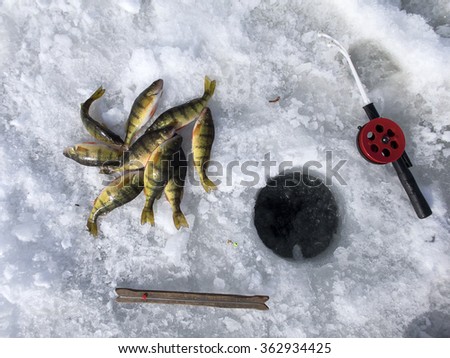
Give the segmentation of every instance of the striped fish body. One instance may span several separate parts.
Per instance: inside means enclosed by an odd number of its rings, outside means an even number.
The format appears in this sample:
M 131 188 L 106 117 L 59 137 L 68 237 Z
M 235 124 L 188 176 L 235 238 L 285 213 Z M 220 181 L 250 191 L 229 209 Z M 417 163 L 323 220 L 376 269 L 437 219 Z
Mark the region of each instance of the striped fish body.
M 88 166 L 104 166 L 102 165 L 115 166 L 120 165 L 121 161 L 122 154 L 122 150 L 111 147 L 101 143 L 85 142 L 64 149 L 63 154 L 67 157 L 75 161 L 80 164 Z
M 164 189 L 164 194 L 172 209 L 174 225 L 178 230 L 182 227 L 189 227 L 187 220 L 182 212 L 180 207 L 183 196 L 184 187 L 185 179 L 187 171 L 187 166 L 186 157 L 183 150 L 181 148 L 179 152 L 180 162 L 174 169 L 173 176 L 169 180 L 166 185 Z
M 159 198 L 164 189 L 164 188 L 168 181 L 173 175 L 171 165 L 174 155 L 181 147 L 182 137 L 178 135 L 176 135 L 160 145 L 152 154 L 145 168 L 144 177 L 144 192 L 146 196 L 146 201 L 141 218 L 141 224 L 150 223 L 153 227 L 154 225 L 153 203 L 158 198 Z
M 210 157 L 212 145 L 214 140 L 215 133 L 214 129 L 214 125 L 210 109 L 207 107 L 201 113 L 194 127 L 193 131 L 192 144 L 194 161 L 194 165 L 199 176 L 200 181 L 205 191 L 209 192 L 217 187 L 215 185 L 207 176 L 206 171 Z
M 116 134 L 109 129 L 104 125 L 95 120 L 89 115 L 89 111 L 90 107 L 94 101 L 102 97 L 105 92 L 105 90 L 101 87 L 94 92 L 88 100 L 81 104 L 80 114 L 83 124 L 86 129 L 94 138 L 103 142 L 107 144 L 111 144 L 121 146 L 124 144 L 123 140 Z
M 109 170 L 112 172 L 122 172 L 132 170 L 137 170 L 145 167 L 150 158 L 151 154 L 163 143 L 167 140 L 172 137 L 174 133 L 174 129 L 170 127 L 166 127 L 156 131 L 147 130 L 130 148 L 122 166 Z
M 205 76 L 204 93 L 201 98 L 194 99 L 184 104 L 171 108 L 160 115 L 150 127 L 151 130 L 155 130 L 170 126 L 174 127 L 176 130 L 185 126 L 197 119 L 201 112 L 206 106 L 209 100 L 212 96 L 214 94 L 216 82 L 211 80 L 206 76 Z
M 98 235 L 97 221 L 98 217 L 107 213 L 131 201 L 138 196 L 143 189 L 143 170 L 138 171 L 128 172 L 111 182 L 106 188 L 105 187 L 94 202 L 93 208 L 89 217 L 87 224 L 90 233 L 94 236 Z
M 126 137 L 124 142 L 126 147 L 129 147 L 136 133 L 154 114 L 157 108 L 158 102 L 161 96 L 163 88 L 163 80 L 160 79 L 154 82 L 137 97 L 133 104 L 127 121 L 126 128 L 127 128 Z

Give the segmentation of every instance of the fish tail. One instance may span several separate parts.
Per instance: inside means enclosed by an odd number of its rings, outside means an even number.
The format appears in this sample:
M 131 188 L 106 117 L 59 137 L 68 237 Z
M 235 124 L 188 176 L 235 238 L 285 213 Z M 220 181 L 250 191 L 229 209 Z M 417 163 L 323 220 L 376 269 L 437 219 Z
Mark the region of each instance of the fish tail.
M 201 177 L 201 183 L 205 191 L 209 193 L 210 192 L 213 190 L 217 189 L 217 187 L 205 174 L 202 179 Z
M 173 214 L 173 218 L 174 224 L 178 231 L 181 227 L 185 227 L 188 228 L 189 226 L 189 225 L 186 218 L 182 212 L 180 211 L 178 212 L 174 212 Z
M 98 228 L 97 224 L 96 219 L 89 218 L 87 223 L 87 227 L 91 235 L 92 235 L 95 237 L 99 236 L 98 235 Z
M 90 107 L 93 102 L 101 97 L 102 97 L 105 92 L 105 88 L 104 90 L 102 86 L 100 86 L 85 102 L 80 104 L 81 106 L 82 114 L 87 116 L 89 115 L 88 112 Z
M 152 227 L 153 226 L 155 225 L 153 208 L 149 209 L 146 207 L 144 207 L 144 208 L 141 215 L 141 225 L 143 225 L 147 223 L 150 223 Z
M 211 81 L 211 79 L 207 76 L 205 76 L 204 87 L 204 93 L 202 98 L 205 100 L 209 100 L 212 96 L 214 93 L 216 85 L 216 81 L 215 80 Z
M 93 100 L 96 100 L 103 96 L 104 92 L 105 94 L 105 88 L 104 90 L 102 86 L 100 86 L 91 96 L 90 98 Z

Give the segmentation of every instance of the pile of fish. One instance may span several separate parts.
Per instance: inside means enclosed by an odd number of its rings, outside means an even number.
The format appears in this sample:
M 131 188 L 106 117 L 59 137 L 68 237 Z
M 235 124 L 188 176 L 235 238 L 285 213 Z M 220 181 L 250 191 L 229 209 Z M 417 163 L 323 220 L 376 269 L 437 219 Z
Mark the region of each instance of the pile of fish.
M 143 190 L 146 198 L 141 217 L 141 224 L 149 223 L 155 226 L 153 204 L 164 193 L 173 210 L 173 220 L 177 229 L 188 227 L 188 223 L 180 208 L 187 169 L 186 156 L 181 147 L 182 138 L 176 131 L 196 120 L 192 140 L 192 149 L 195 167 L 202 185 L 207 193 L 216 188 L 215 184 L 205 175 L 214 138 L 214 126 L 211 112 L 207 104 L 214 92 L 216 83 L 205 76 L 203 96 L 169 109 L 158 116 L 147 129 L 143 131 L 155 113 L 163 88 L 163 80 L 159 79 L 153 83 L 140 94 L 133 103 L 126 125 L 126 135 L 124 140 L 101 123 L 90 116 L 89 109 L 93 102 L 103 96 L 105 90 L 101 87 L 96 91 L 82 104 L 80 113 L 83 125 L 92 136 L 102 143 L 84 142 L 64 149 L 65 156 L 83 165 L 101 167 L 100 173 L 118 175 L 113 181 L 105 187 L 95 200 L 87 224 L 89 232 L 94 236 L 98 235 L 97 218 L 135 199 Z

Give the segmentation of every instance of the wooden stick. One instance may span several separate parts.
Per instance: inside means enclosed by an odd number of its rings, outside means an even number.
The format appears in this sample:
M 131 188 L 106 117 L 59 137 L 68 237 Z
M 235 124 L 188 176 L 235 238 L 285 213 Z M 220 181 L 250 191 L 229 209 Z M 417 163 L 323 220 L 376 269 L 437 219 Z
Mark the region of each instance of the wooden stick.
M 151 303 L 174 304 L 192 305 L 229 308 L 239 308 L 248 309 L 267 310 L 269 309 L 265 302 L 270 298 L 267 296 L 261 296 L 257 295 L 251 296 L 224 294 L 203 293 L 172 291 L 142 290 L 138 290 L 123 288 L 116 288 L 117 296 L 116 301 L 122 303 Z

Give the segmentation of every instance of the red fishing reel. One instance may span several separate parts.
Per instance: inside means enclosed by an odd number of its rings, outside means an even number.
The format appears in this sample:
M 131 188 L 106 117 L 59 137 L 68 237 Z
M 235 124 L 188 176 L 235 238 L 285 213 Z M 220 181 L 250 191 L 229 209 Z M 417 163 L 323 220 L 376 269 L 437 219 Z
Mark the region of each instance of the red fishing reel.
M 406 142 L 404 134 L 400 126 L 390 119 L 379 117 L 371 120 L 363 126 L 359 128 L 359 132 L 357 138 L 357 146 L 362 156 L 371 163 L 378 164 L 386 164 L 394 162 L 400 159 L 405 151 Z

